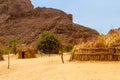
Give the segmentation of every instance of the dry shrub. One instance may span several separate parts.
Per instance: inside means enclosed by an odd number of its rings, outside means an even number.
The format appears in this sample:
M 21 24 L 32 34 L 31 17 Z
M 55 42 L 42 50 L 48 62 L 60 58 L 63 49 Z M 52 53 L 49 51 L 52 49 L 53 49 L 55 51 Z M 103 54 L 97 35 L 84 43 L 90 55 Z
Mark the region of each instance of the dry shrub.
M 98 36 L 97 40 L 95 42 L 95 46 L 94 47 L 100 48 L 101 47 L 105 48 L 109 48 L 113 46 L 115 44 L 120 42 L 120 35 L 116 34 L 111 34 L 105 35 L 101 34 L 103 35 Z
M 102 34 L 103 35 L 98 36 L 97 40 L 95 42 L 93 47 L 97 48 L 106 47 L 106 41 L 105 43 L 106 36 Z
M 110 48 L 108 47 L 113 47 L 113 45 L 119 43 L 120 41 L 120 35 L 116 34 L 109 34 L 108 36 L 107 34 L 106 43 L 107 47 Z
M 97 39 L 93 42 L 89 41 L 85 43 L 86 42 L 80 43 L 82 44 L 75 45 L 72 51 L 77 50 L 75 49 L 86 48 L 109 48 L 113 47 L 113 45 L 120 43 L 120 35 L 116 34 L 110 34 L 106 35 L 103 34 L 99 35 Z

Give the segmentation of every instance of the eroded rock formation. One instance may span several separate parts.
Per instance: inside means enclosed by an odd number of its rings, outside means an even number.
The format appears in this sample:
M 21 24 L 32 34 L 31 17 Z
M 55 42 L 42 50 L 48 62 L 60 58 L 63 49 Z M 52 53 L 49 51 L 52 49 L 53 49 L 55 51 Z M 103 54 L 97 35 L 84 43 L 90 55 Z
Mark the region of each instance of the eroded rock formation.
M 64 44 L 73 44 L 73 45 L 81 42 L 95 39 L 99 34 L 98 32 L 92 29 L 79 25 L 73 23 L 72 15 L 70 14 L 66 14 L 66 13 L 62 11 L 57 9 L 47 8 L 43 8 L 37 7 L 39 8 L 33 8 L 33 6 L 30 1 L 31 0 L 1 0 L 0 3 L 0 44 L 5 45 L 10 37 L 16 37 L 21 40 L 22 43 L 25 43 L 29 45 L 34 45 L 36 41 L 44 31 L 50 31 L 54 33 L 61 41 Z
M 120 28 L 114 28 L 116 29 L 112 29 L 107 33 L 110 34 L 119 34 L 120 36 Z

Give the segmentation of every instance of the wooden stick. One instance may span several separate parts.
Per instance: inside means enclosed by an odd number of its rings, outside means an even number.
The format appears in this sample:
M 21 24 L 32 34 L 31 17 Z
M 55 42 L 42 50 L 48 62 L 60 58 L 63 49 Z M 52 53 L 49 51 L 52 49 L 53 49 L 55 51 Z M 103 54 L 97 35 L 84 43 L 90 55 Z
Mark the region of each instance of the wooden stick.
M 8 52 L 8 70 L 10 67 L 10 57 Z

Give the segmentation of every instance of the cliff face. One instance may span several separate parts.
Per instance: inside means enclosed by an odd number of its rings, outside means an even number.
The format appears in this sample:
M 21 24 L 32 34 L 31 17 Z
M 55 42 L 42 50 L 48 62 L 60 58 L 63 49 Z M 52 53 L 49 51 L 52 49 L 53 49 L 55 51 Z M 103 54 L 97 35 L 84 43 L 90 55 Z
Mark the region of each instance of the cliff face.
M 5 45 L 10 37 L 16 37 L 22 41 L 20 42 L 30 45 L 34 45 L 36 41 L 44 31 L 49 31 L 53 32 L 56 36 L 57 37 L 60 39 L 63 44 L 76 44 L 85 41 L 94 39 L 100 34 L 96 31 L 91 29 L 80 25 L 74 24 L 72 20 L 72 16 L 71 14 L 67 14 L 64 12 L 56 9 L 48 8 L 41 8 L 39 7 L 34 9 L 30 1 L 31 0 L 1 0 L 0 3 L 0 44 Z
M 8 0 L 8 13 L 12 15 L 18 15 L 24 13 L 29 12 L 33 10 L 33 7 L 30 1 L 31 0 Z
M 115 28 L 117 29 L 112 29 L 107 33 L 110 34 L 119 34 L 120 36 L 120 28 Z
M 3 23 L 11 17 L 16 16 L 22 15 L 22 14 L 33 11 L 34 10 L 32 5 L 30 1 L 31 0 L 0 0 L 0 23 Z

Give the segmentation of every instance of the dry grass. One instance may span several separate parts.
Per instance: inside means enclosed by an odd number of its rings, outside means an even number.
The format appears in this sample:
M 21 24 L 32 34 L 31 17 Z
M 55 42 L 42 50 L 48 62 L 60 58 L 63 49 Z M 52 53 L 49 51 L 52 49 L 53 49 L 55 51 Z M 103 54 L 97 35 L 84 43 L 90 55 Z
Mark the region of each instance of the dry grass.
M 102 34 L 98 36 L 98 38 L 94 41 L 89 41 L 84 43 L 78 44 L 74 46 L 74 50 L 77 48 L 109 48 L 113 47 L 114 44 L 120 43 L 120 35 L 116 34 L 112 34 L 106 35 Z
M 49 57 L 47 56 L 45 56 L 33 59 L 16 59 L 16 56 L 12 55 L 11 56 L 11 65 L 10 70 L 7 70 L 7 61 L 4 61 L 0 62 L 0 80 L 120 80 L 119 73 L 120 75 L 120 62 L 70 62 L 66 61 L 68 60 L 70 56 L 69 55 L 65 55 L 65 64 L 62 64 L 60 57 L 60 56 L 57 55 Z M 6 58 L 8 57 L 4 56 L 6 60 Z

